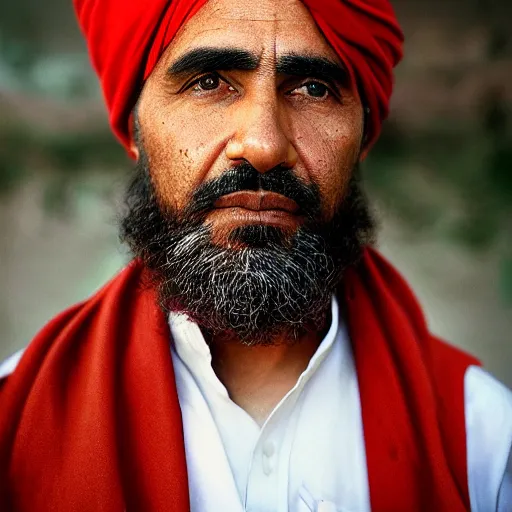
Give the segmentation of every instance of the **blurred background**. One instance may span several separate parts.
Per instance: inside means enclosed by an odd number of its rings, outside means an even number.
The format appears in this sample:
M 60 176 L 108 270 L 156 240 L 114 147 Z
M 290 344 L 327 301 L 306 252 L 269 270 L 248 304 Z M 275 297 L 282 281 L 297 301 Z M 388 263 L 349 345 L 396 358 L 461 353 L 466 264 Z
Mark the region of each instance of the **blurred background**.
M 367 188 L 381 218 L 380 248 L 409 280 L 424 306 L 433 332 L 479 356 L 490 371 L 512 388 L 512 86 L 512 1 L 503 0 L 393 0 L 406 35 L 406 58 L 398 70 L 391 118 L 386 125 L 381 139 L 365 165 Z M 127 262 L 129 254 L 118 242 L 116 220 L 119 201 L 132 165 L 109 131 L 101 94 L 73 15 L 71 0 L 20 0 L 0 3 L 0 360 L 26 345 L 47 320 L 70 304 L 87 297 Z

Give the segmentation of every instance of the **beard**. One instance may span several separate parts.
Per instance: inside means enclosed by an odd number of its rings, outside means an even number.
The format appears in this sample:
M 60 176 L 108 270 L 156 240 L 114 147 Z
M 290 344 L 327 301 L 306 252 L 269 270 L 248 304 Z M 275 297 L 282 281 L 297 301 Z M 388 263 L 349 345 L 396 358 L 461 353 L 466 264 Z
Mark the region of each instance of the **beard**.
M 308 329 L 321 329 L 326 320 L 332 295 L 340 283 L 346 269 L 358 262 L 365 246 L 373 242 L 375 227 L 359 178 L 359 168 L 355 168 L 344 198 L 332 218 L 326 222 L 321 220 L 321 199 L 317 185 L 304 184 L 289 169 L 278 167 L 262 174 L 246 163 L 231 169 L 218 178 L 204 184 L 198 188 L 188 206 L 181 211 L 175 211 L 160 200 L 152 180 L 146 156 L 142 151 L 134 177 L 127 190 L 125 199 L 126 209 L 121 220 L 121 240 L 128 244 L 135 257 L 140 258 L 149 272 L 152 286 L 157 287 L 160 306 L 165 312 L 184 312 L 211 336 L 221 333 L 235 338 L 247 345 L 268 345 L 284 333 L 289 340 L 296 340 Z M 217 243 L 206 219 L 220 196 L 244 190 L 262 190 L 279 193 L 295 201 L 305 222 L 293 233 L 268 225 L 250 225 L 238 227 L 225 234 L 224 243 Z

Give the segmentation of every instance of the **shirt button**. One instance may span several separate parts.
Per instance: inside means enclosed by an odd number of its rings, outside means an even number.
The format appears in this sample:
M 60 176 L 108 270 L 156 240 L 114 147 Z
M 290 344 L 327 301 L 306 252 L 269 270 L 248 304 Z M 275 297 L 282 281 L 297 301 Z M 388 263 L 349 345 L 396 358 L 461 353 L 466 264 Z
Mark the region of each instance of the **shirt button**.
M 265 456 L 270 458 L 274 455 L 276 451 L 276 447 L 274 442 L 272 441 L 268 441 L 264 444 L 263 451 L 263 452 Z
M 272 459 L 265 457 L 264 456 L 262 467 L 263 465 L 263 473 L 267 476 L 271 475 L 274 469 L 274 463 Z

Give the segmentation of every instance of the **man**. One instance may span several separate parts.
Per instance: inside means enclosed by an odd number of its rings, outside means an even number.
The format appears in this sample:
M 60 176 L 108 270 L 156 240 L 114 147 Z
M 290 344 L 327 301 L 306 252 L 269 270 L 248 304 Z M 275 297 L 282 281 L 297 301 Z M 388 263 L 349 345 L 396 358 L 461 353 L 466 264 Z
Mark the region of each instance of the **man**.
M 403 279 L 371 248 L 374 226 L 358 181 L 358 167 L 378 136 L 392 90 L 392 69 L 401 57 L 402 36 L 388 0 L 225 0 L 195 1 L 75 0 L 77 12 L 105 93 L 114 131 L 137 162 L 137 172 L 128 192 L 121 233 L 135 255 L 134 261 L 91 299 L 62 313 L 42 330 L 21 356 L 6 363 L 0 396 L 0 497 L 4 510 L 29 511 L 392 511 L 512 510 L 512 396 L 470 357 L 430 336 L 420 309 Z

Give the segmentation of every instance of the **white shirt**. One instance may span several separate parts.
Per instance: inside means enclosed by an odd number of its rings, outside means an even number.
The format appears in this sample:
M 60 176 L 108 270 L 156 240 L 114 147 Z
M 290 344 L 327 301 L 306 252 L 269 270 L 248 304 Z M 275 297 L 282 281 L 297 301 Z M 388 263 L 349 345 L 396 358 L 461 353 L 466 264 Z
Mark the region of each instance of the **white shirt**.
M 338 303 L 332 300 L 332 325 L 312 359 L 292 390 L 278 404 L 262 427 L 230 399 L 226 389 L 212 370 L 210 350 L 198 326 L 182 315 L 172 313 L 169 320 L 174 343 L 171 349 L 180 404 L 182 410 L 192 512 L 241 511 L 262 512 L 370 512 L 370 502 L 358 383 L 346 326 L 340 321 Z M 469 486 L 472 511 L 512 511 L 512 393 L 479 367 L 470 367 L 465 377 L 465 395 Z
M 171 314 L 169 320 L 174 343 L 171 347 L 179 399 L 182 412 L 192 512 L 242 512 L 370 512 L 370 503 L 358 382 L 347 332 L 339 317 L 338 303 L 333 299 L 331 327 L 312 359 L 292 390 L 282 399 L 261 428 L 243 409 L 233 402 L 211 367 L 211 353 L 198 326 L 182 315 Z M 469 488 L 472 512 L 506 512 L 512 510 L 512 393 L 479 367 L 470 367 L 465 377 L 465 400 Z M 0 379 L 12 372 L 22 355 L 22 350 L 0 365 Z

